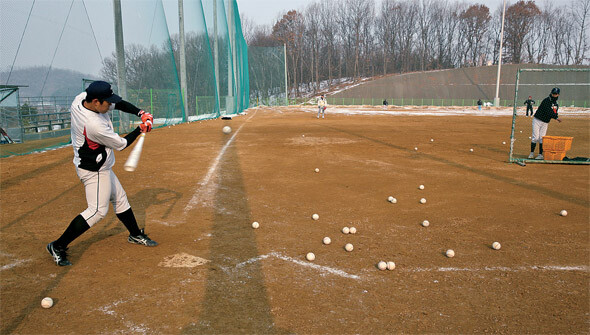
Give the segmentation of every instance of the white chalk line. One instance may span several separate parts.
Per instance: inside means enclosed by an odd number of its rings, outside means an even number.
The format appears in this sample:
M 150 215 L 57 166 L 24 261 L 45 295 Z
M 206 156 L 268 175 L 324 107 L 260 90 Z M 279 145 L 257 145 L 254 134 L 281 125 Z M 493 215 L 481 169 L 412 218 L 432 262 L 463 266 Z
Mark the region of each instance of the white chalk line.
M 231 144 L 244 125 L 257 113 L 255 112 L 236 130 L 232 136 L 226 143 L 222 148 L 217 156 L 209 168 L 208 172 L 201 182 L 197 183 L 200 187 L 196 190 L 191 199 L 188 203 L 184 209 L 184 214 L 185 214 L 199 204 L 199 202 L 203 195 L 211 195 L 213 186 L 210 182 L 216 171 L 219 163 L 224 154 L 227 149 Z
M 530 266 L 506 267 L 498 266 L 494 267 L 472 268 L 443 267 L 433 268 L 414 268 L 400 269 L 400 271 L 411 272 L 492 272 L 496 271 L 507 272 L 539 271 L 567 271 L 590 272 L 590 266 L 566 266 L 544 265 L 532 265 Z
M 359 280 L 362 278 L 358 275 L 350 274 L 341 270 L 326 266 L 318 265 L 310 262 L 304 261 L 287 256 L 277 252 L 272 252 L 267 255 L 261 255 L 250 259 L 240 263 L 236 265 L 236 269 L 270 257 L 271 257 L 294 263 L 301 266 L 311 268 L 319 271 L 324 274 L 330 274 L 342 277 L 352 279 Z
M 0 266 L 0 271 L 2 271 L 16 267 L 21 265 L 22 264 L 26 263 L 30 261 L 30 259 L 25 259 L 27 260 L 17 260 L 13 263 L 5 265 L 1 267 Z

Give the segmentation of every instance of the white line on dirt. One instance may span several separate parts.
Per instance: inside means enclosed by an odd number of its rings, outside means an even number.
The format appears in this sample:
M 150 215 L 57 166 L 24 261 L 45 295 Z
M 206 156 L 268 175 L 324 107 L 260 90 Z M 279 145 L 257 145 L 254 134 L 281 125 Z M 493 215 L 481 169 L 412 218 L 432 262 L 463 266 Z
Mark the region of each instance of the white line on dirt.
M 236 130 L 232 136 L 226 143 L 222 148 L 210 167 L 206 175 L 200 183 L 198 188 L 193 195 L 191 199 L 188 203 L 184 210 L 184 214 L 198 205 L 203 195 L 211 194 L 211 186 L 210 181 L 217 169 L 217 167 L 226 150 L 232 142 L 242 128 L 256 113 L 255 112 Z
M 286 261 L 292 262 L 299 265 L 317 270 L 323 273 L 327 273 L 350 279 L 360 280 L 362 278 L 358 275 L 350 274 L 341 270 L 325 266 L 323 266 L 300 260 L 287 256 L 277 252 L 272 252 L 267 255 L 261 255 L 250 259 L 240 263 L 235 266 L 238 267 L 242 267 L 257 261 L 271 257 L 279 259 Z
M 16 260 L 14 263 L 8 264 L 1 267 L 0 266 L 0 271 L 6 270 L 18 266 L 22 264 L 31 261 L 29 260 Z
M 573 271 L 588 272 L 590 271 L 590 267 L 586 266 L 551 266 L 534 265 L 530 266 L 508 267 L 494 267 L 472 268 L 441 267 L 437 268 L 416 268 L 400 269 L 400 271 L 413 272 L 475 272 L 498 271 L 510 272 L 533 271 Z

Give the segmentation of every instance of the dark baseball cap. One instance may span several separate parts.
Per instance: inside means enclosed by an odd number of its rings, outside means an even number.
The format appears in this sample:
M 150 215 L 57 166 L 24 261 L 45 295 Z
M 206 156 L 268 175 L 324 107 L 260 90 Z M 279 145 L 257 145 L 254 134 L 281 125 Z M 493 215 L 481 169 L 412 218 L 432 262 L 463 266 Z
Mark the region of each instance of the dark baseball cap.
M 112 89 L 110 84 L 104 81 L 95 81 L 90 84 L 86 90 L 87 94 L 87 100 L 98 99 L 103 101 L 107 101 L 111 103 L 116 103 L 122 101 L 121 97 L 113 93 Z

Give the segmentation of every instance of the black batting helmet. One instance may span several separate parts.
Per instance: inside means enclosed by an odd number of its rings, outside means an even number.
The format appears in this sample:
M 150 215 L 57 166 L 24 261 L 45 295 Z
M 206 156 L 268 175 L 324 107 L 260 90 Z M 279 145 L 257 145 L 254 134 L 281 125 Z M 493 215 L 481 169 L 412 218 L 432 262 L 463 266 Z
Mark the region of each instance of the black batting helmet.
M 551 91 L 551 94 L 560 94 L 560 89 L 558 87 L 554 87 Z

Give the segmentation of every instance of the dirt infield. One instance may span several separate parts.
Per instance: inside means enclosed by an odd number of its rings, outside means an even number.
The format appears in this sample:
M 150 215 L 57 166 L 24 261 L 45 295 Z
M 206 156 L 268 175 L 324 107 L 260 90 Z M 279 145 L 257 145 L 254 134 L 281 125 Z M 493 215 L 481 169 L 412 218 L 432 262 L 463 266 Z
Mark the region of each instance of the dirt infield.
M 138 170 L 132 174 L 121 169 L 130 150 L 118 153 L 115 171 L 126 190 L 140 226 L 161 245 L 153 249 L 128 244 L 126 230 L 110 209 L 108 216 L 70 245 L 71 267 L 56 267 L 44 246 L 60 235 L 72 218 L 86 208 L 83 188 L 74 171 L 71 147 L 1 160 L 0 206 L 1 334 L 105 333 L 110 334 L 270 333 L 289 334 L 482 333 L 589 333 L 590 319 L 590 260 L 589 256 L 590 166 L 528 164 L 524 167 L 507 162 L 511 117 L 458 116 L 362 115 L 329 114 L 319 121 L 314 114 L 294 107 L 278 109 L 257 108 L 231 120 L 212 120 L 157 129 L 147 136 Z M 375 267 L 379 260 L 396 262 L 395 271 L 380 271 Z M 56 304 L 48 310 L 39 305 L 44 296 L 52 297 Z M 340 232 L 343 226 L 356 226 L 358 233 L 348 236 Z M 220 131 L 226 123 L 234 130 L 227 136 Z M 315 252 L 315 262 L 305 261 L 306 252 Z M 452 248 L 457 256 L 448 259 L 443 252 Z M 354 244 L 353 252 L 343 250 L 345 242 Z M 490 248 L 494 240 L 502 244 L 500 251 Z M 322 245 L 324 235 L 332 238 L 331 245 Z M 396 205 L 387 201 L 388 195 L 398 198 Z M 261 222 L 258 229 L 250 228 L 253 221 Z M 558 216 L 561 209 L 569 211 L 566 217 Z M 316 222 L 310 218 L 315 212 L 321 217 Z M 429 219 L 430 227 L 419 225 Z M 589 134 L 571 134 L 580 138 Z

